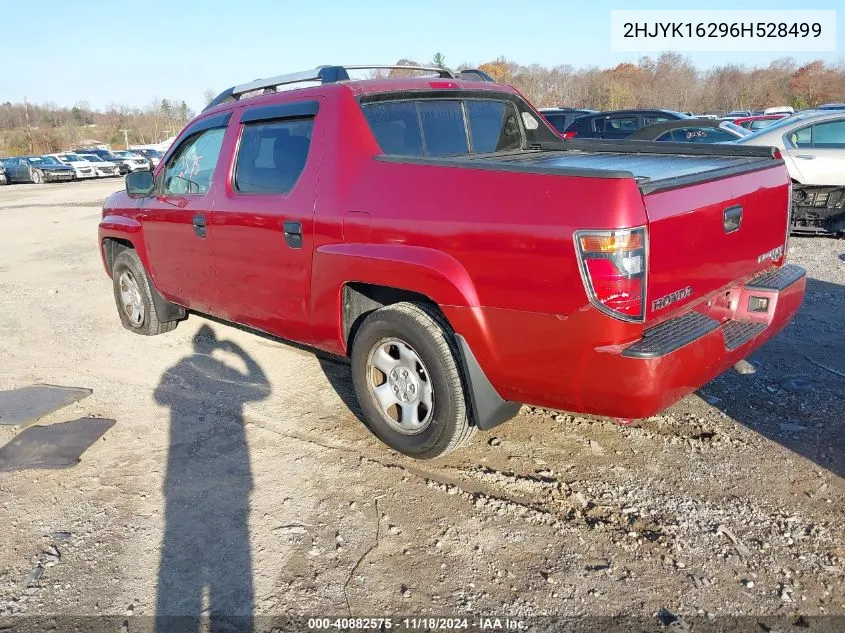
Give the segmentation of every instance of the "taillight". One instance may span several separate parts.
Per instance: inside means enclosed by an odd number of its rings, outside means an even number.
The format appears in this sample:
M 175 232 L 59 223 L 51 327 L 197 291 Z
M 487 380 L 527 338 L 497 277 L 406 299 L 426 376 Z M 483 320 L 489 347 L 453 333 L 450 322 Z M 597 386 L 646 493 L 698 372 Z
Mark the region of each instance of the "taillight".
M 577 131 L 568 130 L 570 131 L 564 131 L 562 134 L 563 138 L 568 139 L 573 138 L 577 135 Z
M 612 231 L 576 231 L 574 236 L 579 265 L 587 294 L 591 303 L 610 316 L 627 321 L 643 321 L 645 314 L 647 257 L 647 233 L 645 227 L 633 229 L 623 229 Z

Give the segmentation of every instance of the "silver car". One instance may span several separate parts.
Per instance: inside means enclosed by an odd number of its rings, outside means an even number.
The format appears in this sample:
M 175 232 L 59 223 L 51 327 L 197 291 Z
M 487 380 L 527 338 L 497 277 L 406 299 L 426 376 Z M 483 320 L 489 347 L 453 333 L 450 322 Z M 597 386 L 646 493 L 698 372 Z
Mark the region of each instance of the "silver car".
M 760 146 L 773 146 L 780 149 L 789 172 L 794 181 L 804 185 L 845 186 L 845 111 L 819 110 L 809 110 L 800 112 L 782 119 L 767 127 L 736 141 L 735 144 L 746 144 Z

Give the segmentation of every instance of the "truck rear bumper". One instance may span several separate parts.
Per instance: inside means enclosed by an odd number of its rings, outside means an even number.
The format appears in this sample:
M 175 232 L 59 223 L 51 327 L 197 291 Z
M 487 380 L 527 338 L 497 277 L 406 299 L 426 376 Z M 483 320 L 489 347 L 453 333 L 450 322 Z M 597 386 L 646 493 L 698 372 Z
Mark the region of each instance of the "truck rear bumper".
M 770 271 L 738 287 L 736 308 L 732 319 L 720 322 L 703 313 L 689 312 L 631 337 L 630 324 L 610 323 L 595 312 L 574 314 L 566 318 L 549 315 L 516 316 L 512 311 L 491 311 L 476 307 L 475 317 L 481 317 L 482 327 L 476 336 L 469 333 L 473 329 L 464 308 L 457 314 L 447 314 L 458 332 L 463 334 L 491 383 L 502 398 L 552 408 L 622 418 L 644 418 L 658 413 L 705 384 L 750 354 L 783 329 L 797 312 L 803 299 L 806 282 L 804 269 L 792 265 Z M 758 311 L 749 310 L 753 296 Z M 622 345 L 604 341 L 632 341 Z

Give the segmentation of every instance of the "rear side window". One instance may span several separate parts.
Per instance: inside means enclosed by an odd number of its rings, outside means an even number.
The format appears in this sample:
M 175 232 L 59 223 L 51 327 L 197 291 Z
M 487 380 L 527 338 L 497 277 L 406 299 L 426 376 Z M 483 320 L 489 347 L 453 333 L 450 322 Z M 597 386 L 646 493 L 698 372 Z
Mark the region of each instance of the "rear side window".
M 606 125 L 603 131 L 608 131 L 632 133 L 638 130 L 638 121 L 636 116 L 626 116 L 622 117 L 610 117 L 606 119 Z
M 207 130 L 197 133 L 184 141 L 169 160 L 164 174 L 163 193 L 168 194 L 205 194 L 210 187 L 225 132 L 225 128 L 220 127 Z
M 243 126 L 236 164 L 234 185 L 236 190 L 243 193 L 262 194 L 283 194 L 291 191 L 304 170 L 310 147 L 313 128 L 313 118 L 281 121 L 248 123 Z
M 838 121 L 831 121 L 817 124 L 813 126 L 812 131 L 813 148 L 845 148 L 845 120 Z
M 812 148 L 812 128 L 808 126 L 793 132 L 789 134 L 789 140 L 792 146 L 796 148 Z
M 386 154 L 413 156 L 443 156 L 493 152 L 520 149 L 522 145 L 522 133 L 516 108 L 509 102 L 479 99 L 427 99 L 366 104 L 362 106 L 364 114 L 382 151 Z
M 673 119 L 664 116 L 656 115 L 643 115 L 643 126 L 653 125 L 653 124 L 662 122 L 666 122 Z

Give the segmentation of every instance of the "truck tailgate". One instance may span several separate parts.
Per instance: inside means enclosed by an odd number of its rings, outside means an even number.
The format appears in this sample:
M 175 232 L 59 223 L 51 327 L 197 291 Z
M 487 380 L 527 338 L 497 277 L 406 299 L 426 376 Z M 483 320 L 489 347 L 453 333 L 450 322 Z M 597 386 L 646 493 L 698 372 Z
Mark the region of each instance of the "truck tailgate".
M 665 190 L 658 189 L 643 196 L 649 223 L 649 255 L 647 289 L 646 322 L 653 322 L 674 314 L 681 306 L 701 299 L 783 261 L 789 221 L 789 177 L 782 163 L 774 163 L 768 168 Z

